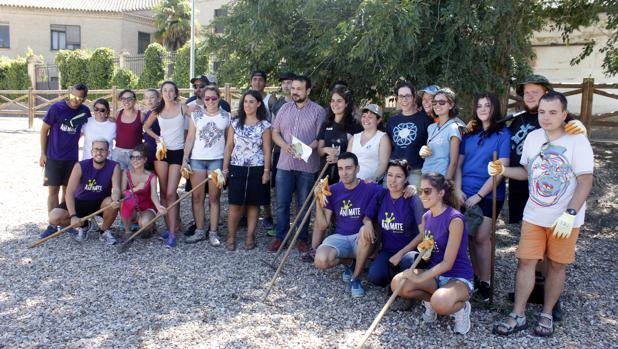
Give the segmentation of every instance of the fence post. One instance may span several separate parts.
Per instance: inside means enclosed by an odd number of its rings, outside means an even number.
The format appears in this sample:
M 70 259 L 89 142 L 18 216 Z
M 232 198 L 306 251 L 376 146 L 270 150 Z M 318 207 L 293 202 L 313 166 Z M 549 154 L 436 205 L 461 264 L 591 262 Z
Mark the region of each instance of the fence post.
M 115 86 L 112 86 L 112 112 L 111 116 L 115 119 L 117 112 L 118 105 L 117 94 L 117 86 L 113 85 Z
M 229 83 L 225 83 L 224 93 L 225 99 L 231 106 L 232 101 L 231 99 L 231 95 L 230 84 Z
M 41 64 L 41 62 L 38 57 L 34 56 L 32 56 L 27 59 L 27 70 L 31 85 L 31 86 L 36 88 L 37 77 L 36 74 L 36 66 L 37 64 Z
M 29 86 L 28 93 L 28 128 L 31 129 L 33 128 L 35 111 L 34 110 L 34 104 L 33 88 Z
M 592 105 L 593 101 L 594 89 L 594 78 L 584 78 L 582 84 L 582 97 L 581 104 L 580 117 L 582 122 L 585 126 L 588 133 L 588 137 L 590 137 L 592 132 L 591 128 L 592 120 Z

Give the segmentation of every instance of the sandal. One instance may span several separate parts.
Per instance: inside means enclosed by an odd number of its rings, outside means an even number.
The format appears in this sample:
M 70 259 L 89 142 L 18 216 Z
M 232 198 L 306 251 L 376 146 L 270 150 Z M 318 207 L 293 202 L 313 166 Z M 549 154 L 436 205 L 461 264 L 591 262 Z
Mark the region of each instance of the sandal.
M 543 337 L 548 337 L 552 336 L 554 332 L 553 319 L 552 315 L 541 312 L 539 315 L 538 325 L 534 329 L 533 331 L 536 336 Z
M 244 250 L 251 250 L 255 248 L 256 246 L 256 240 L 254 236 L 247 236 L 244 246 Z
M 235 251 L 236 249 L 236 242 L 237 241 L 228 239 L 225 245 L 227 250 L 230 251 Z
M 514 333 L 521 331 L 527 328 L 527 324 L 525 316 L 518 315 L 514 312 L 511 312 L 506 319 L 494 325 L 492 332 L 493 333 L 498 335 L 507 336 Z M 514 326 L 510 320 L 514 320 L 515 323 Z

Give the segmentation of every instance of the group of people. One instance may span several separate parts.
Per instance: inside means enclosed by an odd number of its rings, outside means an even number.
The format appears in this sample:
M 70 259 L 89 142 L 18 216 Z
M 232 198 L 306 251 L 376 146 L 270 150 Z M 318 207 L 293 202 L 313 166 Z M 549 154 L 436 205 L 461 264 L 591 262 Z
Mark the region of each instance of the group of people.
M 382 125 L 385 115 L 379 104 L 356 107 L 352 92 L 342 80 L 332 86 L 327 109 L 310 100 L 311 80 L 304 75 L 280 74 L 282 96 L 278 99 L 264 91 L 268 74 L 258 70 L 250 75 L 250 89 L 242 94 L 236 115 L 231 114 L 215 83 L 202 75 L 191 80 L 196 97 L 185 105 L 178 101 L 178 86 L 170 80 L 144 93 L 145 113 L 136 108 L 136 93 L 127 89 L 118 94 L 124 108 L 112 119 L 107 101 L 101 98 L 93 103 L 94 117 L 83 103 L 89 89 L 81 84 L 73 86 L 68 100 L 53 104 L 44 118 L 41 133 L 41 164 L 45 169 L 44 185 L 48 186 L 49 225 L 40 237 L 51 236 L 60 226 L 79 225 L 82 218 L 98 212 L 104 218 L 100 229 L 91 219 L 69 233 L 82 242 L 91 230 L 99 230 L 101 240 L 111 245 L 117 241 L 111 228 L 119 210 L 125 236 L 135 223 L 142 228 L 158 214 L 165 214 L 166 229 L 160 236 L 167 248 L 174 248 L 180 229 L 178 206 L 165 208 L 176 200 L 181 174 L 187 174 L 187 185 L 201 185 L 219 169 L 226 179 L 229 203 L 226 248 L 235 251 L 238 226 L 244 218 L 247 228 L 244 249 L 255 249 L 257 221 L 263 206 L 263 225 L 272 225 L 271 188 L 276 190 L 276 235 L 267 248 L 270 252 L 279 250 L 290 227 L 290 217 L 293 197 L 299 210 L 315 186 L 316 197 L 322 189 L 315 185 L 321 167 L 332 183 L 327 204 L 316 206 L 311 242 L 308 223 L 301 227 L 297 247 L 305 259 L 321 270 L 343 265 L 342 280 L 348 284 L 353 298 L 365 295 L 361 277 L 369 261 L 368 282 L 394 290 L 406 279 L 400 296 L 423 300 L 425 322 L 434 321 L 438 315 L 454 315 L 456 333 L 467 333 L 470 328 L 470 297 L 475 290 L 482 302 L 490 299 L 492 202 L 494 194 L 498 213 L 507 199 L 505 178 L 509 178 L 509 222 L 522 222 L 513 312 L 493 328 L 495 334 L 507 335 L 527 327 L 524 311 L 535 284 L 535 267 L 542 264 L 537 280 L 544 289 L 543 308 L 533 332 L 540 336 L 552 335 L 555 308 L 564 284 L 566 265 L 574 261 L 576 239 L 585 214 L 585 200 L 592 186 L 593 154 L 582 124 L 567 114 L 567 101 L 543 76 L 533 75 L 516 87 L 523 100 L 526 111 L 502 117 L 499 99 L 493 92 L 476 95 L 469 123 L 462 122 L 457 97 L 451 89 L 431 85 L 417 92 L 410 82 L 400 81 L 394 91 L 400 112 Z M 195 233 L 184 240 L 189 244 L 207 239 L 213 247 L 220 245 L 219 225 L 221 186 L 212 181 L 191 193 Z M 409 269 L 418 254 L 417 245 L 428 238 L 436 244 L 429 258 L 414 269 Z M 78 140 L 84 134 L 84 158 L 78 162 Z M 205 193 L 209 198 L 209 227 L 205 227 Z M 492 189 L 494 180 L 499 183 L 495 193 Z

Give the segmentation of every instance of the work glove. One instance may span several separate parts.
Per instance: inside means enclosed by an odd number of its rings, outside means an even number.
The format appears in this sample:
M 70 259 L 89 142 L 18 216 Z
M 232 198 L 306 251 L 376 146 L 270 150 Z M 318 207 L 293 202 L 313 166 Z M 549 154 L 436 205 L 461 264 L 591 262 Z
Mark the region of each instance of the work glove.
M 566 124 L 564 128 L 567 133 L 573 135 L 582 134 L 587 137 L 587 130 L 583 123 L 579 120 L 575 119 L 570 121 Z
M 573 228 L 574 222 L 576 216 L 570 214 L 564 211 L 554 222 L 551 228 L 553 232 L 553 237 L 560 239 L 564 238 L 565 239 L 569 238 L 571 234 Z
M 329 186 L 328 180 L 328 176 L 325 178 L 320 180 L 319 184 L 316 188 L 316 199 L 321 207 L 325 207 L 325 206 L 328 202 L 328 201 L 327 197 L 332 195 L 332 193 Z
M 189 164 L 185 164 L 181 169 L 181 176 L 186 179 L 190 179 L 191 174 L 193 173 L 192 170 L 191 166 Z
M 500 160 L 494 160 L 496 161 L 489 162 L 487 166 L 488 174 L 493 177 L 494 176 L 499 176 L 504 174 L 505 168 Z
M 419 154 L 422 158 L 426 158 L 432 156 L 432 152 L 430 147 L 427 145 L 423 145 L 420 149 Z
M 157 138 L 156 147 L 156 160 L 160 161 L 166 158 L 167 148 L 167 147 L 162 137 Z

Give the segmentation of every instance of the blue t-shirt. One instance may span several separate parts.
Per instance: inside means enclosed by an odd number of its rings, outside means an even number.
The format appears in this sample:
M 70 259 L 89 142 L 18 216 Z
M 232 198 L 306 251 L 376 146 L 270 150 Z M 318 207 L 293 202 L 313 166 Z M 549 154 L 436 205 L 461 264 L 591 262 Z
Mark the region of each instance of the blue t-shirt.
M 462 137 L 459 130 L 459 125 L 455 119 L 450 119 L 440 127 L 438 123 L 431 124 L 428 128 L 428 144 L 433 154 L 425 159 L 421 172 L 424 173 L 437 172 L 446 177 L 450 160 L 450 142 L 452 137 L 457 137 L 460 141 Z
M 78 161 L 78 144 L 81 133 L 81 127 L 91 116 L 89 108 L 83 104 L 77 109 L 73 109 L 69 107 L 66 101 L 59 101 L 50 106 L 43 120 L 50 128 L 49 134 L 47 142 L 46 155 L 48 159 L 57 160 L 69 160 Z
M 419 151 L 422 146 L 426 144 L 428 135 L 427 128 L 432 124 L 432 120 L 423 112 L 418 112 L 410 116 L 399 114 L 389 118 L 386 128 L 387 132 L 392 143 L 391 159 L 407 159 L 412 169 L 420 169 L 423 165 L 423 159 L 419 156 Z
M 334 213 L 335 219 L 335 232 L 342 235 L 352 235 L 357 233 L 363 224 L 362 220 L 366 215 L 366 211 L 369 204 L 374 198 L 375 195 L 380 192 L 383 188 L 375 183 L 366 183 L 361 180 L 357 186 L 350 190 L 346 189 L 342 182 L 339 182 L 330 186 L 332 194 L 328 199 L 328 202 L 325 207 Z
M 493 133 L 488 137 L 483 137 L 483 132 L 477 132 L 464 136 L 460 148 L 460 155 L 464 155 L 462 167 L 462 191 L 469 197 L 477 193 L 489 177 L 487 170 L 487 164 L 493 160 L 493 151 L 497 151 L 498 158 L 509 158 L 510 150 L 510 142 L 511 134 L 507 127 Z M 505 183 L 503 180 L 497 188 L 497 200 L 504 200 L 505 196 Z M 492 194 L 491 192 L 485 197 L 491 200 Z
M 420 224 L 422 215 L 425 211 L 418 197 L 414 196 L 406 199 L 402 196 L 395 200 L 390 195 L 388 189 L 382 188 L 381 192 L 377 194 L 376 199 L 372 200 L 368 207 L 366 217 L 376 220 L 381 229 L 382 235 L 382 250 L 391 253 L 397 253 L 419 234 L 418 224 Z

